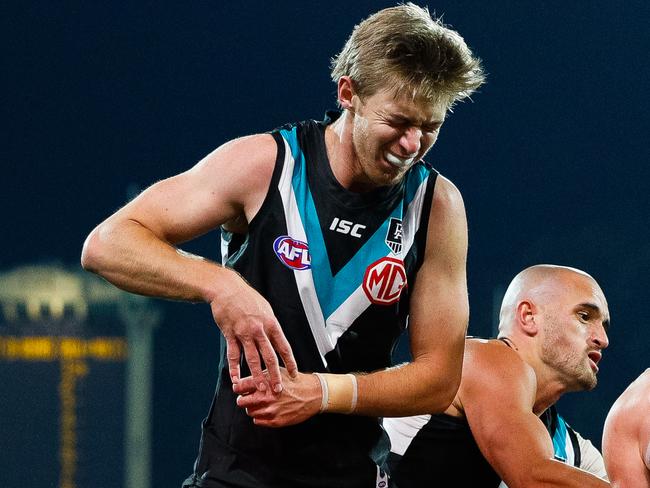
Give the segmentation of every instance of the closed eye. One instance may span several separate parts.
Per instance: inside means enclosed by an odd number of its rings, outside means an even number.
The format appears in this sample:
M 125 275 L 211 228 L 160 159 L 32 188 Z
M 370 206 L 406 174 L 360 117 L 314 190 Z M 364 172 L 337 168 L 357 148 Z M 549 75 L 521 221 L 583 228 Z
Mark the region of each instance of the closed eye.
M 441 125 L 439 124 L 433 124 L 431 125 L 426 125 L 422 127 L 422 130 L 426 132 L 431 132 L 429 133 L 435 132 L 439 130 Z

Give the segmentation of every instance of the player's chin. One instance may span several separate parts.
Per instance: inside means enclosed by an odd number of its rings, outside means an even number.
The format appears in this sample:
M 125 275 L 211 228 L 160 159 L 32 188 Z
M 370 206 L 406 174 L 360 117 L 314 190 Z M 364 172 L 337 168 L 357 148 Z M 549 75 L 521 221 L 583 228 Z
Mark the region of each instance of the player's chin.
M 582 375 L 578 382 L 582 390 L 588 391 L 594 389 L 597 385 L 598 380 L 595 372 L 590 371 Z
M 399 168 L 392 166 L 388 168 L 383 168 L 382 172 L 378 174 L 375 179 L 375 183 L 379 186 L 388 186 L 396 184 L 403 178 L 408 168 Z

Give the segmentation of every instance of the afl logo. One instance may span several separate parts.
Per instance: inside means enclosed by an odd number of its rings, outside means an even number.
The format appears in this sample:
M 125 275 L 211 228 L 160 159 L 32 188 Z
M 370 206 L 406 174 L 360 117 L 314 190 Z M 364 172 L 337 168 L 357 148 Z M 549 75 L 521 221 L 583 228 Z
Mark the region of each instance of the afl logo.
M 398 259 L 389 257 L 383 257 L 366 268 L 362 287 L 367 297 L 372 303 L 380 305 L 389 305 L 398 301 L 402 290 L 407 284 L 406 272 L 402 261 Z
M 293 239 L 288 236 L 281 236 L 276 238 L 273 244 L 274 251 L 277 256 L 284 265 L 291 269 L 298 270 L 303 270 L 311 268 L 311 262 L 307 243 Z

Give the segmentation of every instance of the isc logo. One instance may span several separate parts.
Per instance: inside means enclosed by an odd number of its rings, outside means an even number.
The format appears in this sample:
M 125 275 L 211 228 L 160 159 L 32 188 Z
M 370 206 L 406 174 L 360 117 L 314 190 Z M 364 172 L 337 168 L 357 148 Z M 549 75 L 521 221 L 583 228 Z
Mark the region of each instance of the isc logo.
M 361 224 L 354 224 L 353 222 L 335 217 L 330 225 L 329 229 L 343 234 L 348 234 L 353 237 L 358 238 L 362 237 L 360 231 L 366 228 L 366 226 Z
M 382 305 L 389 305 L 398 301 L 402 290 L 407 284 L 406 272 L 402 261 L 391 257 L 383 257 L 366 268 L 362 287 L 367 297 L 372 303 Z
M 293 239 L 288 236 L 281 236 L 275 239 L 273 246 L 275 254 L 285 266 L 295 270 L 303 270 L 311 268 L 311 262 L 307 243 Z

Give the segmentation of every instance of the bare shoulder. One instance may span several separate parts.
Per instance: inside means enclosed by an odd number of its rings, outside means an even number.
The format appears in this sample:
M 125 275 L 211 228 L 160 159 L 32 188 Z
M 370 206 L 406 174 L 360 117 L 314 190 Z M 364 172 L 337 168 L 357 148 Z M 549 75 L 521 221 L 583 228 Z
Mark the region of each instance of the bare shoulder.
M 646 414 L 650 409 L 650 369 L 648 369 L 632 382 L 616 400 L 612 406 L 605 421 L 603 437 L 604 445 L 608 445 L 610 439 L 620 438 L 622 432 L 627 433 L 625 439 L 639 438 L 641 433 L 647 432 L 650 439 L 650 417 Z
M 605 421 L 602 443 L 604 460 L 611 481 L 613 486 L 650 486 L 650 417 L 646 414 L 650 409 L 650 369 L 643 373 L 627 387 L 614 403 Z
M 476 370 L 475 374 L 479 375 L 486 374 L 492 374 L 494 369 L 503 370 L 508 369 L 512 375 L 530 377 L 532 370 L 520 357 L 514 350 L 506 345 L 503 341 L 495 339 L 489 339 L 469 338 L 466 343 L 466 361 L 472 370 Z M 489 371 L 485 371 L 486 367 Z
M 266 166 L 274 163 L 277 150 L 277 146 L 272 134 L 264 134 L 255 134 L 237 138 L 229 141 L 218 147 L 196 165 L 196 168 L 201 168 L 218 166 L 227 161 L 236 161 L 242 166 L 238 166 L 238 170 L 259 169 L 259 166 Z
M 277 146 L 271 134 L 259 134 L 236 139 L 226 143 L 213 151 L 187 171 L 157 182 L 111 217 L 105 222 L 117 224 L 128 220 L 137 222 L 150 230 L 161 239 L 174 244 L 192 239 L 230 221 L 239 220 L 247 222 L 257 213 L 268 191 L 277 155 Z
M 465 213 L 463 198 L 459 190 L 452 181 L 441 175 L 439 175 L 436 181 L 432 205 L 432 212 L 445 213 L 452 215 L 456 214 L 464 216 L 464 211 Z
M 527 397 L 529 393 L 534 396 L 536 385 L 536 379 L 533 369 L 519 357 L 517 353 L 501 341 L 497 340 L 470 339 L 466 340 L 465 356 L 463 367 L 463 379 L 461 385 L 461 395 L 473 398 L 483 395 L 500 397 L 503 393 L 508 394 L 518 391 Z
M 650 369 L 646 369 L 642 374 L 631 383 L 616 401 L 612 410 L 620 411 L 624 418 L 629 412 L 638 410 L 647 411 L 650 407 Z
M 637 379 L 634 383 L 638 382 L 640 387 L 643 388 L 650 388 L 650 368 L 647 368 Z
M 265 193 L 272 175 L 277 155 L 277 145 L 271 134 L 257 134 L 235 139 L 226 143 L 215 150 L 199 162 L 190 172 L 196 174 L 198 184 L 202 183 L 225 187 L 233 200 L 245 204 L 258 192 Z
M 433 262 L 439 262 L 445 267 L 450 266 L 450 270 L 461 270 L 464 274 L 467 249 L 467 222 L 463 200 L 460 191 L 451 181 L 442 176 L 438 176 L 433 195 L 427 234 L 427 249 L 424 255 Z

